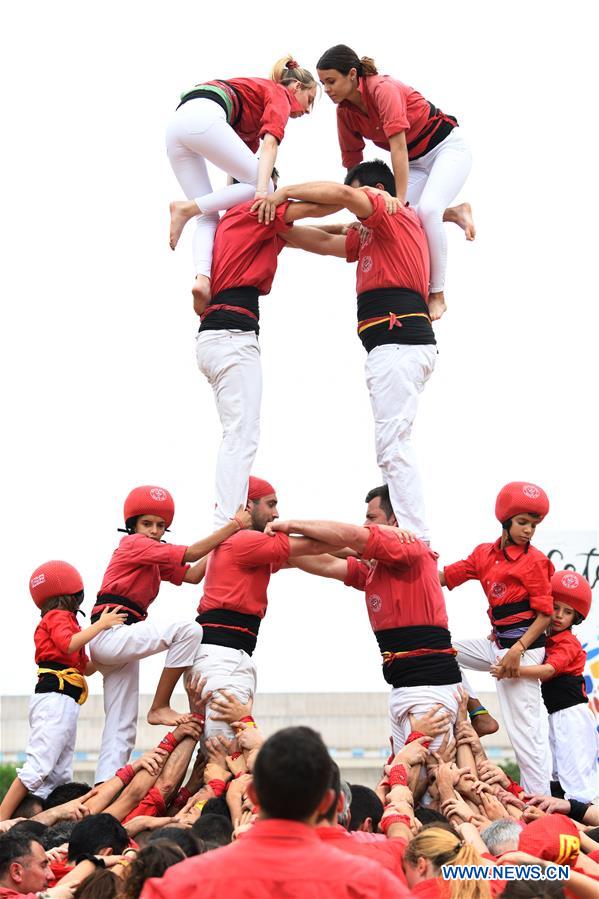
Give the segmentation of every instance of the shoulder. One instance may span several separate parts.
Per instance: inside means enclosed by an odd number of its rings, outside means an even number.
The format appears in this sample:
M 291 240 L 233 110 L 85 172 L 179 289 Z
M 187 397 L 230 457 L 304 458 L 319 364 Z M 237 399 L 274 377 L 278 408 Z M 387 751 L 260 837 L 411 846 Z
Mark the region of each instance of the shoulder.
M 62 609 L 54 609 L 44 615 L 38 627 L 43 623 L 47 627 L 51 627 L 57 625 L 62 625 L 66 624 L 73 625 L 77 625 L 77 620 L 75 614 L 69 611 Z

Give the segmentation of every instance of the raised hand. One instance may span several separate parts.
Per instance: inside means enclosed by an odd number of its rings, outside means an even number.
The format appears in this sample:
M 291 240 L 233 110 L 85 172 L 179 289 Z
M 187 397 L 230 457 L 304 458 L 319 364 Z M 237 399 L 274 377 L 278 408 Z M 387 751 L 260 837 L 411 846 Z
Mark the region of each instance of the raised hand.
M 106 630 L 118 625 L 125 624 L 127 617 L 127 613 L 121 611 L 122 606 L 118 606 L 115 608 L 105 607 L 102 611 L 98 620 L 102 630 Z
M 235 695 L 221 688 L 210 702 L 210 708 L 212 712 L 211 719 L 217 721 L 224 721 L 230 724 L 241 721 L 243 718 L 251 716 L 253 704 L 251 697 L 245 704 Z
M 437 703 L 421 716 L 417 717 L 410 713 L 409 716 L 410 725 L 412 732 L 422 733 L 430 737 L 434 737 L 446 731 L 451 721 L 451 716 L 448 710 L 444 707 L 442 703 Z

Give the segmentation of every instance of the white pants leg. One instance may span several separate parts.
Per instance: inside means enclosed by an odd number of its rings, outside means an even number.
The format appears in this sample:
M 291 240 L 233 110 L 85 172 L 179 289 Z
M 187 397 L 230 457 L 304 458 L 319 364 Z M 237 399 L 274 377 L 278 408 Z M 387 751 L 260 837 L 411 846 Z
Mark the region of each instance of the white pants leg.
M 423 714 L 436 704 L 441 703 L 451 716 L 452 729 L 456 719 L 458 708 L 458 689 L 459 683 L 448 685 L 433 685 L 393 688 L 389 697 L 389 714 L 393 743 L 393 751 L 397 753 L 405 743 L 411 731 L 410 714 L 417 716 Z M 430 748 L 435 749 L 440 745 L 445 735 L 441 734 L 434 738 Z
M 527 678 L 511 678 L 497 681 L 497 691 L 503 722 L 513 747 L 520 770 L 520 782 L 526 792 L 548 795 L 550 790 L 551 763 L 547 716 L 542 700 L 539 681 Z M 488 671 L 497 658 L 502 658 L 508 650 L 498 648 L 495 642 L 483 639 L 457 640 L 453 638 L 452 643 L 458 653 L 457 658 L 459 666 L 474 670 Z M 541 648 L 526 651 L 521 662 L 522 666 L 543 664 L 545 649 Z
M 193 254 L 197 273 L 210 276 L 212 249 L 214 235 L 219 219 L 218 212 L 249 200 L 254 196 L 258 172 L 258 159 L 236 133 L 227 123 L 224 110 L 216 103 L 209 99 L 197 98 L 186 103 L 174 113 L 167 127 L 166 143 L 168 156 L 175 175 L 188 199 L 194 199 L 204 214 L 197 217 L 197 225 L 193 243 Z M 241 183 L 213 192 L 206 165 L 206 159 Z
M 411 441 L 411 433 L 418 406 L 418 397 L 434 369 L 437 354 L 435 345 L 412 345 L 390 344 L 375 347 L 368 355 L 365 366 L 366 379 L 375 423 L 375 440 L 377 459 L 384 482 L 388 485 L 392 506 L 399 525 L 413 531 L 418 538 L 429 540 L 421 480 Z
M 22 784 L 31 792 L 43 799 L 58 785 L 72 781 L 72 764 L 80 706 L 72 697 L 59 693 L 33 694 L 30 702 L 29 713 L 30 734 L 26 749 L 26 759 L 22 768 L 17 770 L 17 774 Z
M 459 133 L 459 129 L 455 128 L 442 142 L 422 157 L 410 163 L 410 169 L 407 199 L 415 207 L 426 233 L 429 248 L 431 268 L 430 275 L 430 292 L 438 292 L 444 289 L 447 252 L 447 241 L 443 223 L 443 213 L 460 191 L 470 171 L 472 163 L 471 151 Z
M 95 782 L 103 781 L 113 776 L 116 770 L 126 763 L 135 744 L 139 694 L 139 660 L 166 650 L 165 668 L 186 668 L 192 665 L 200 650 L 202 629 L 198 623 L 188 621 L 172 623 L 161 630 L 148 619 L 129 626 L 122 625 L 102 632 L 90 642 L 91 659 L 103 675 L 105 720 Z
M 215 528 L 221 528 L 235 514 L 240 504 L 245 503 L 247 498 L 248 483 L 258 446 L 260 429 L 260 411 L 262 388 L 262 378 L 259 343 L 255 332 L 246 332 L 222 330 L 208 331 L 198 334 L 196 351 L 198 366 L 212 387 L 223 431 L 223 435 L 217 458 L 216 483 Z
M 574 799 L 587 804 L 599 798 L 599 780 L 597 759 L 599 747 L 597 721 L 586 702 L 558 711 L 549 715 L 549 728 L 555 773 L 564 791 L 565 799 Z
M 210 644 L 202 644 L 200 653 L 192 668 L 192 673 L 207 679 L 205 690 L 216 693 L 223 688 L 236 696 L 244 703 L 255 695 L 257 683 L 256 667 L 250 656 L 244 651 Z M 210 707 L 206 713 L 206 722 L 204 734 L 204 740 L 221 733 L 229 737 L 234 736 L 234 731 L 227 723 L 212 720 Z

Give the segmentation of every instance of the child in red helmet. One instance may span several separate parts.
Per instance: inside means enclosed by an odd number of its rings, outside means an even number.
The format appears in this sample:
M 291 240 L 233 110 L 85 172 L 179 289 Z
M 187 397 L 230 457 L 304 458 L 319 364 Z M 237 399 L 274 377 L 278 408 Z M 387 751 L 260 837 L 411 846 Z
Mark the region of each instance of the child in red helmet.
M 597 723 L 589 708 L 583 673 L 586 662 L 586 654 L 579 640 L 572 633 L 571 626 L 580 624 L 588 615 L 592 600 L 592 591 L 587 579 L 573 571 L 563 570 L 555 573 L 551 580 L 553 611 L 543 664 L 520 669 L 520 677 L 539 678 L 544 702 L 549 714 L 549 734 L 554 774 L 564 791 L 565 798 L 585 803 L 593 802 L 599 795 L 599 783 L 597 759 L 599 749 Z M 505 676 L 500 666 L 494 666 L 490 671 L 497 679 Z
M 170 697 L 181 674 L 192 665 L 199 652 L 203 630 L 195 621 L 185 620 L 158 627 L 147 618 L 149 607 L 156 597 L 162 580 L 180 586 L 183 582 L 195 584 L 200 582 L 204 574 L 207 554 L 225 540 L 251 523 L 251 516 L 241 506 L 231 521 L 210 536 L 189 546 L 163 543 L 162 537 L 174 518 L 174 501 L 168 490 L 155 486 L 142 486 L 134 489 L 125 500 L 124 515 L 127 536 L 123 537 L 108 566 L 92 614 L 92 622 L 107 608 L 122 607 L 126 613 L 125 626 L 97 636 L 90 646 L 92 660 L 103 675 L 105 720 L 96 776 L 97 782 L 106 780 L 127 761 L 135 743 L 139 692 L 139 659 L 167 650 L 166 661 L 148 717 L 149 723 L 171 725 L 180 723 L 186 718 L 170 708 Z
M 9 819 L 29 791 L 44 799 L 58 785 L 72 780 L 72 763 L 80 705 L 84 703 L 88 694 L 85 677 L 96 670 L 84 650 L 84 646 L 101 632 L 124 622 L 126 615 L 117 609 L 106 608 L 96 622 L 82 631 L 75 617 L 84 596 L 82 577 L 73 566 L 63 561 L 50 561 L 36 568 L 30 579 L 29 588 L 34 602 L 41 612 L 41 620 L 34 633 L 35 659 L 38 669 L 38 682 L 31 700 L 29 712 L 30 734 L 26 750 L 26 759 L 0 806 L 0 820 Z
M 521 773 L 521 782 L 527 792 L 545 794 L 549 792 L 550 764 L 546 716 L 542 707 L 539 681 L 518 678 L 521 666 L 539 665 L 544 659 L 545 635 L 553 609 L 550 582 L 554 567 L 547 557 L 531 545 L 536 525 L 544 519 L 549 510 L 548 497 L 541 487 L 528 482 L 512 482 L 503 487 L 497 496 L 495 514 L 502 526 L 502 535 L 496 542 L 478 545 L 467 559 L 445 567 L 440 574 L 441 584 L 451 589 L 469 580 L 479 580 L 489 602 L 488 613 L 494 630 L 488 639 L 453 640 L 461 668 L 488 671 L 495 665 L 500 677 L 497 689 L 503 720 L 514 749 Z

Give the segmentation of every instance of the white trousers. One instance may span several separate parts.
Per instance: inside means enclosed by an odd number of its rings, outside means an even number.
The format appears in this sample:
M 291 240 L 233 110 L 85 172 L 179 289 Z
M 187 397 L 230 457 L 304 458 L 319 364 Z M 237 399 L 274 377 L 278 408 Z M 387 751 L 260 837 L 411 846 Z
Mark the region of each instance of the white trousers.
M 197 274 L 210 276 L 212 251 L 215 231 L 219 220 L 218 211 L 227 209 L 254 198 L 258 173 L 258 159 L 227 122 L 224 110 L 213 100 L 198 98 L 187 102 L 175 112 L 168 123 L 166 136 L 167 152 L 174 174 L 188 199 L 194 199 L 203 214 L 198 216 L 193 243 L 193 256 Z M 206 159 L 239 182 L 214 192 L 208 173 Z
M 418 538 L 429 540 L 421 479 L 411 441 L 411 433 L 418 406 L 418 397 L 434 369 L 437 353 L 435 345 L 414 345 L 390 344 L 378 346 L 369 352 L 365 365 L 365 372 L 375 424 L 375 441 L 377 460 L 384 482 L 388 485 L 392 506 L 399 525 L 413 531 Z
M 216 694 L 222 688 L 238 697 L 244 704 L 255 695 L 257 684 L 257 675 L 255 663 L 245 651 L 209 644 L 202 644 L 200 653 L 190 673 L 207 679 L 205 690 Z M 234 731 L 227 723 L 213 720 L 209 706 L 206 712 L 206 722 L 203 740 L 221 733 L 229 737 L 234 736 Z
M 541 696 L 539 681 L 531 678 L 507 678 L 497 681 L 497 692 L 503 721 L 515 753 L 520 772 L 520 782 L 526 792 L 544 795 L 550 795 L 551 760 L 550 755 L 547 715 Z M 486 639 L 453 640 L 452 644 L 458 653 L 457 662 L 463 668 L 487 672 L 498 658 L 502 658 L 508 650 L 502 649 L 493 641 Z M 525 652 L 521 662 L 522 666 L 539 665 L 543 663 L 546 650 L 542 647 Z M 464 687 L 471 696 L 475 695 L 464 676 Z
M 389 714 L 393 744 L 393 750 L 396 754 L 404 745 L 411 731 L 410 714 L 417 716 L 425 713 L 435 704 L 440 703 L 451 715 L 452 729 L 456 719 L 458 708 L 458 689 L 461 684 L 457 683 L 448 685 L 425 685 L 421 686 L 393 688 L 389 697 Z M 429 748 L 437 749 L 446 734 L 440 734 L 433 739 Z
M 91 659 L 103 675 L 105 721 L 96 774 L 96 782 L 102 782 L 113 776 L 116 770 L 126 763 L 135 744 L 137 724 L 139 693 L 139 660 L 167 650 L 165 668 L 186 668 L 192 665 L 200 650 L 203 629 L 195 622 L 186 621 L 174 623 L 160 629 L 148 619 L 128 626 L 122 625 L 103 631 L 89 643 Z
M 447 255 L 447 241 L 443 221 L 443 214 L 460 191 L 470 171 L 472 163 L 471 151 L 459 133 L 460 128 L 454 128 L 444 140 L 429 152 L 420 158 L 410 162 L 407 201 L 415 207 L 426 233 L 429 249 L 431 269 L 430 274 L 430 292 L 438 292 L 444 289 Z
M 30 702 L 29 711 L 30 734 L 26 749 L 26 759 L 21 769 L 17 769 L 18 778 L 27 789 L 44 800 L 56 786 L 72 781 L 72 764 L 80 706 L 72 697 L 59 693 L 33 694 Z
M 586 803 L 594 802 L 599 796 L 598 753 L 599 743 L 596 720 L 588 704 L 583 703 L 552 713 L 549 716 L 549 734 L 553 763 L 553 774 L 562 786 L 566 799 L 573 799 Z
M 199 369 L 211 385 L 223 431 L 222 440 L 217 457 L 216 478 L 215 529 L 224 526 L 247 499 L 248 483 L 258 446 L 260 429 L 260 410 L 262 390 L 262 376 L 259 344 L 255 332 L 220 330 L 209 330 L 198 333 L 196 351 Z

